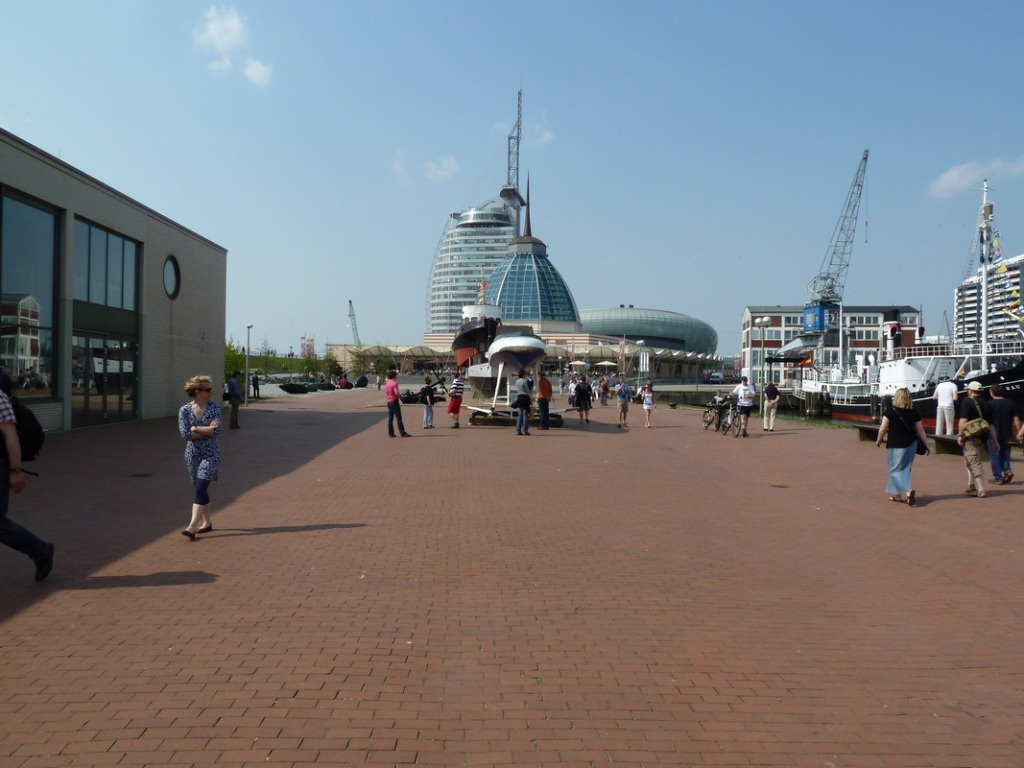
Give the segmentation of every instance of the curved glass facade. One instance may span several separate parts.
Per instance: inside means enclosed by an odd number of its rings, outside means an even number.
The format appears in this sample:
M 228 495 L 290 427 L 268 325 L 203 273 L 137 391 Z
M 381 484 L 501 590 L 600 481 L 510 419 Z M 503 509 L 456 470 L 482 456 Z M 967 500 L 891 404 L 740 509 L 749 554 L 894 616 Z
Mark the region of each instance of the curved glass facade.
M 716 353 L 718 340 L 717 332 L 707 323 L 686 315 L 665 310 L 625 307 L 598 309 L 586 309 L 579 312 L 584 332 L 597 335 L 624 336 L 631 340 L 643 339 L 648 347 L 662 346 L 673 349 L 684 349 L 688 351 L 712 355 Z
M 485 303 L 502 306 L 504 323 L 545 321 L 572 323 L 579 323 L 579 313 L 571 293 L 561 276 L 544 253 L 533 252 L 544 248 L 542 243 L 534 238 L 524 238 L 511 246 L 509 254 L 494 271 L 489 279 L 485 294 Z M 527 240 L 526 246 L 539 244 L 540 248 L 529 248 L 523 250 L 521 243 Z
M 462 322 L 462 306 L 480 302 L 479 287 L 506 256 L 509 244 L 518 236 L 516 207 L 499 196 L 480 207 L 453 214 L 438 246 L 430 274 L 427 301 L 427 333 L 446 333 L 456 331 Z

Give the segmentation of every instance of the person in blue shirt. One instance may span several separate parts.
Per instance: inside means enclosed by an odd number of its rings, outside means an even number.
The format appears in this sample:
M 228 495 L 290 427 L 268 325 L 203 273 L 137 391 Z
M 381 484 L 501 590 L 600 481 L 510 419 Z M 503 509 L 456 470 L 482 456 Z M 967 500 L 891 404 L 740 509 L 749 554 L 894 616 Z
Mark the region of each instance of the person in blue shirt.
M 618 415 L 619 422 L 617 428 L 627 428 L 627 419 L 629 404 L 631 397 L 631 391 L 624 377 L 620 376 L 617 391 Z
M 228 399 L 231 406 L 230 421 L 229 425 L 231 429 L 239 429 L 238 417 L 238 413 L 242 400 L 242 394 L 239 383 L 240 371 L 234 371 L 228 382 Z

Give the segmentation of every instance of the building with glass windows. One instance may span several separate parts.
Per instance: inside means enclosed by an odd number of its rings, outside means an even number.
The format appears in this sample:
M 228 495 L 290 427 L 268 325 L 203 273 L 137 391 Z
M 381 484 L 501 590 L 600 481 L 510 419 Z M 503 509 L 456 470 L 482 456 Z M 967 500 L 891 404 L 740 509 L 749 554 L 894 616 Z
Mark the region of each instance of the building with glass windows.
M 920 341 L 924 333 L 921 310 L 909 305 L 839 305 L 826 313 L 823 332 L 808 333 L 805 305 L 752 305 L 744 308 L 742 319 L 742 348 L 737 369 L 757 387 L 771 379 L 785 388 L 799 387 L 803 367 L 812 366 L 820 371 L 839 370 L 841 376 L 852 367 L 858 368 L 857 359 L 878 361 L 885 341 L 883 331 L 887 322 L 899 323 L 899 331 L 894 343 L 898 346 L 910 346 Z
M 427 334 L 453 334 L 462 323 L 462 306 L 478 303 L 485 283 L 496 267 L 505 259 L 509 243 L 518 237 L 519 230 L 518 217 L 523 201 L 515 187 L 505 186 L 499 195 L 482 206 L 451 214 L 434 257 L 429 280 L 427 302 Z
M 525 233 L 508 246 L 506 255 L 487 280 L 483 303 L 501 307 L 503 322 L 507 324 L 530 324 L 537 335 L 580 332 L 579 313 L 569 288 L 549 259 L 545 243 L 531 234 L 530 212 L 527 206 Z
M 585 332 L 589 334 L 617 337 L 624 336 L 631 341 L 641 340 L 649 348 L 663 347 L 672 350 L 685 350 L 705 355 L 715 355 L 718 343 L 718 334 L 709 324 L 687 315 L 666 310 L 638 308 L 621 304 L 619 307 L 581 310 L 580 318 Z
M 987 321 L 985 338 L 990 342 L 1001 341 L 1018 341 L 1024 333 L 1024 307 L 1021 302 L 1021 270 L 1024 265 L 1024 253 L 988 267 L 987 286 Z M 982 312 L 981 305 L 982 285 L 981 268 L 976 273 L 966 278 L 954 291 L 953 336 L 956 344 L 979 347 L 982 339 Z
M 182 385 L 190 376 L 204 373 L 223 380 L 227 250 L 0 128 L 0 362 L 10 368 L 19 399 L 34 410 L 47 430 L 58 431 L 80 426 L 174 415 L 184 398 Z

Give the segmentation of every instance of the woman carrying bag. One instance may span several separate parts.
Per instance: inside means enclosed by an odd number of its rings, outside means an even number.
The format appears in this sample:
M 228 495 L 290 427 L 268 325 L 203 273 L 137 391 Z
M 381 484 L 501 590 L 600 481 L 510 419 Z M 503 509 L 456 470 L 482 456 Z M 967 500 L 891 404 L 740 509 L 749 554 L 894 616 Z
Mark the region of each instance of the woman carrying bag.
M 880 446 L 883 438 L 887 438 L 886 448 L 889 479 L 886 489 L 890 500 L 912 506 L 916 505 L 916 493 L 911 486 L 910 476 L 915 457 L 920 453 L 924 455 L 929 454 L 930 450 L 927 445 L 925 432 L 919 414 L 914 410 L 911 396 L 908 388 L 899 388 L 894 395 L 891 406 L 886 409 L 881 422 L 875 446 Z

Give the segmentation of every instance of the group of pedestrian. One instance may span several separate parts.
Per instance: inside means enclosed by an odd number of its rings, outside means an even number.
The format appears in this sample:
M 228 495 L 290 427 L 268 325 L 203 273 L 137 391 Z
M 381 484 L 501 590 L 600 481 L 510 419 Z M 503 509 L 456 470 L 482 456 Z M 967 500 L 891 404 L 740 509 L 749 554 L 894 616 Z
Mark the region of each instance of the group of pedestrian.
M 965 494 L 978 498 L 987 497 L 984 474 L 984 454 L 987 449 L 994 484 L 1009 484 L 1014 478 L 1010 458 L 1011 440 L 1024 441 L 1024 424 L 1017 415 L 1013 402 L 1006 398 L 1003 387 L 997 384 L 989 387 L 990 400 L 982 400 L 983 386 L 979 381 L 970 381 L 965 388 L 966 397 L 961 399 L 955 383 L 945 379 L 937 385 L 933 396 L 937 401 L 935 436 L 940 437 L 955 435 L 962 450 L 967 474 Z M 911 483 L 911 472 L 916 456 L 931 454 L 921 418 L 915 409 L 909 389 L 899 388 L 893 396 L 892 405 L 885 409 L 876 441 L 878 447 L 885 440 L 889 480 L 885 490 L 891 501 L 916 505 L 917 495 Z M 954 409 L 957 399 L 960 403 L 958 414 Z M 954 421 L 954 412 L 959 419 Z
M 717 390 L 708 406 L 714 408 L 716 413 L 715 428 L 716 433 L 720 430 L 723 416 L 728 407 L 730 399 L 735 400 L 740 420 L 741 433 L 744 437 L 748 436 L 749 421 L 757 395 L 756 389 L 749 381 L 748 377 L 742 376 L 740 381 L 728 395 L 723 395 L 722 390 Z M 768 381 L 762 391 L 762 422 L 764 432 L 774 432 L 776 417 L 781 399 L 781 393 L 774 381 Z

